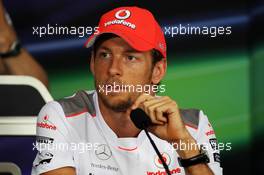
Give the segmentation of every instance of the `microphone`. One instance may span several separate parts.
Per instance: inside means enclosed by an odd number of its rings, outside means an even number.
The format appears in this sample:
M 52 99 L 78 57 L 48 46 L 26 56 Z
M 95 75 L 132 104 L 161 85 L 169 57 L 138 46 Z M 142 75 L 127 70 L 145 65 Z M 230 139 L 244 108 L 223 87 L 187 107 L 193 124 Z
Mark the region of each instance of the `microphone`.
M 151 124 L 152 125 L 151 119 L 149 117 L 142 109 L 138 108 L 136 109 L 131 111 L 130 116 L 130 117 L 132 121 L 138 129 L 144 130 L 151 144 L 159 158 L 162 163 L 164 168 L 166 171 L 167 175 L 171 175 L 168 165 L 167 165 L 162 156 L 156 145 L 150 136 L 147 130 L 147 126 L 148 128 Z
M 135 125 L 137 128 L 142 130 L 148 127 L 152 124 L 150 119 L 149 117 L 142 109 L 138 108 L 136 109 L 131 111 L 130 117 L 132 121 Z

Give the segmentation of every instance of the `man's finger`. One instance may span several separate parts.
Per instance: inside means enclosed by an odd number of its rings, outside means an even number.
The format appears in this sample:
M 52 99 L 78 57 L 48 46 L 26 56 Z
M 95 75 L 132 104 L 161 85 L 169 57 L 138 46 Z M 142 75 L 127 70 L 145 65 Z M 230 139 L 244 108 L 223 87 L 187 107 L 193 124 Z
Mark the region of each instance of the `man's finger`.
M 167 119 L 163 114 L 156 110 L 157 107 L 169 104 L 171 101 L 167 99 L 165 99 L 156 103 L 153 103 L 153 104 L 146 107 L 145 106 L 145 110 L 151 115 L 149 116 L 153 116 L 156 120 L 161 121 L 165 123 L 167 122 Z
M 131 108 L 133 110 L 139 107 L 139 106 L 142 102 L 147 101 L 153 99 L 154 99 L 154 97 L 150 95 L 146 94 L 141 94 L 134 103 Z

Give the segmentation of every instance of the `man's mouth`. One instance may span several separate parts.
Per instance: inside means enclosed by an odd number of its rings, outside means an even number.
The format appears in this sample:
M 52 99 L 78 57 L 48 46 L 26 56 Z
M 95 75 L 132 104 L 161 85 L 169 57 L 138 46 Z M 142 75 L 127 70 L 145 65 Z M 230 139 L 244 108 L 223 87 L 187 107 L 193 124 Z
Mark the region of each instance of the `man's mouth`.
M 121 92 L 127 89 L 125 85 L 124 84 L 120 84 L 115 83 L 111 84 L 106 84 L 105 86 L 107 91 L 120 92 Z
M 120 85 L 106 84 L 108 85 L 105 85 L 107 91 L 111 91 L 115 92 L 120 91 L 121 88 L 117 87 Z

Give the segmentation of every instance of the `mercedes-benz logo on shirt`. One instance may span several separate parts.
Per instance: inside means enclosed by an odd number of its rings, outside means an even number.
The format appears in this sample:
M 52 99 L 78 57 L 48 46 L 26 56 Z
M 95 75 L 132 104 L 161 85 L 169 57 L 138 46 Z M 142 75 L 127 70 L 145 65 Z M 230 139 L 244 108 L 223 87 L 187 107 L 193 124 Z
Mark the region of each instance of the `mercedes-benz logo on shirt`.
M 104 144 L 100 144 L 102 145 L 99 145 L 95 151 L 95 154 L 98 159 L 103 160 L 108 160 L 112 155 L 112 153 L 108 145 Z

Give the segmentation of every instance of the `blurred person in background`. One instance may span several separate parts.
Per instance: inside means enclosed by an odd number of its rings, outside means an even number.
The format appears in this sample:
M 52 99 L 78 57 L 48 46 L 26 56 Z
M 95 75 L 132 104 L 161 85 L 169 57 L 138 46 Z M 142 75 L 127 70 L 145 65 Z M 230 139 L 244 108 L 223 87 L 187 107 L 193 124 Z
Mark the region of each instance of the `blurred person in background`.
M 35 60 L 31 54 L 27 52 L 25 48 L 22 47 L 17 37 L 14 27 L 12 26 L 12 22 L 8 14 L 5 10 L 2 1 L 0 0 L 0 75 L 26 75 L 34 77 L 38 79 L 47 87 L 48 87 L 48 79 L 47 75 L 45 71 L 39 63 Z

